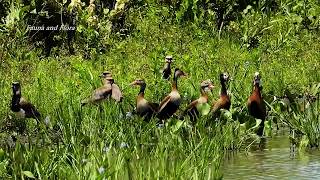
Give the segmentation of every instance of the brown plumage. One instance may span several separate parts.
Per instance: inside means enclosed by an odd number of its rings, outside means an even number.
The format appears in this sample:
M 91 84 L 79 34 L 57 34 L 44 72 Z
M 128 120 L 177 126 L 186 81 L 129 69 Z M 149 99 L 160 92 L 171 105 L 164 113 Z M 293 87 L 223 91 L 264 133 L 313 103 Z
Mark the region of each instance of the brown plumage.
M 249 114 L 255 118 L 259 119 L 263 120 L 262 121 L 257 132 L 257 135 L 261 136 L 263 135 L 264 123 L 266 116 L 266 106 L 263 100 L 261 93 L 262 87 L 259 73 L 257 72 L 256 72 L 254 77 L 253 86 L 253 91 L 248 100 L 247 104 L 249 112 Z
M 213 104 L 211 111 L 214 116 L 215 117 L 220 114 L 220 110 L 222 109 L 229 110 L 231 105 L 231 101 L 229 96 L 227 92 L 227 82 L 229 81 L 229 77 L 227 73 L 224 73 L 220 74 L 220 81 L 221 87 L 220 98 L 216 101 Z
M 103 82 L 103 86 L 98 88 L 94 90 L 91 96 L 91 97 L 86 99 L 81 102 L 82 106 L 86 104 L 90 103 L 94 104 L 99 103 L 104 100 L 110 97 L 114 99 L 115 101 L 120 102 L 121 102 L 123 98 L 120 88 L 115 84 L 111 74 L 110 72 L 106 71 L 107 72 L 103 72 L 100 76 L 101 77 Z
M 140 86 L 140 90 L 138 95 L 136 99 L 136 112 L 139 116 L 144 117 L 144 120 L 150 120 L 150 119 L 153 115 L 157 113 L 157 109 L 159 105 L 156 103 L 152 103 L 147 101 L 144 97 L 144 93 L 146 86 L 146 84 L 144 80 L 137 79 L 129 85 Z
M 162 78 L 165 79 L 169 79 L 171 74 L 171 70 L 172 56 L 166 56 L 165 60 L 165 64 L 164 66 L 160 71 L 161 74 L 162 72 Z
M 186 76 L 184 72 L 177 68 L 176 67 L 174 74 L 172 85 L 172 90 L 170 94 L 163 99 L 159 106 L 158 113 L 157 117 L 162 120 L 168 119 L 169 118 L 176 112 L 179 107 L 181 103 L 181 98 L 177 88 L 177 82 L 179 77 Z
M 186 108 L 182 115 L 182 117 L 188 114 L 191 120 L 192 121 L 194 122 L 198 117 L 199 116 L 199 112 L 197 108 L 198 107 L 202 105 L 207 103 L 208 101 L 208 96 L 207 92 L 211 91 L 214 87 L 214 86 L 210 80 L 204 80 L 206 81 L 202 81 L 200 85 L 200 92 L 201 94 L 199 98 L 191 102 Z
M 13 82 L 12 84 L 12 88 L 13 92 L 11 104 L 11 110 L 19 116 L 23 118 L 32 118 L 37 120 L 38 122 L 41 116 L 40 114 L 34 105 L 29 102 L 24 98 L 22 97 L 21 92 L 21 87 L 19 82 Z

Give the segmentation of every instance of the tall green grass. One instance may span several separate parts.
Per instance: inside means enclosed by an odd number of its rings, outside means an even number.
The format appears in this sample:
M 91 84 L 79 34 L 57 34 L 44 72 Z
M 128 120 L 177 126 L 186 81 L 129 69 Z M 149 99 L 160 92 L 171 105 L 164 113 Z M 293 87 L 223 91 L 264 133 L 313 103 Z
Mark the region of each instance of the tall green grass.
M 285 89 L 300 93 L 311 84 L 320 81 L 317 71 L 319 67 L 319 36 L 306 31 L 289 38 L 285 44 L 273 51 L 266 51 L 268 44 L 249 50 L 241 46 L 241 41 L 232 35 L 225 33 L 219 34 L 198 29 L 193 26 L 182 26 L 163 21 L 152 8 L 145 12 L 142 19 L 132 17 L 136 24 L 136 30 L 124 40 L 110 39 L 112 45 L 106 53 L 94 55 L 90 60 L 83 59 L 81 53 L 67 57 L 64 49 L 53 49 L 53 56 L 46 58 L 39 58 L 37 51 L 28 51 L 28 46 L 15 54 L 7 54 L 0 67 L 1 72 L 0 87 L 0 119 L 4 128 L 8 122 L 27 122 L 27 133 L 14 135 L 16 130 L 3 130 L 1 134 L 1 147 L 5 153 L 0 152 L 0 177 L 20 179 L 33 176 L 39 179 L 101 179 L 105 178 L 120 179 L 218 179 L 224 177 L 220 167 L 226 151 L 239 149 L 246 138 L 246 132 L 240 130 L 240 123 L 233 118 L 227 119 L 225 124 L 213 123 L 208 127 L 201 123 L 191 128 L 187 120 L 181 121 L 173 118 L 162 128 L 157 128 L 156 119 L 147 124 L 137 117 L 126 117 L 126 112 L 132 111 L 138 90 L 127 85 L 137 78 L 144 78 L 147 84 L 146 99 L 159 103 L 163 97 L 170 92 L 170 83 L 161 79 L 159 71 L 163 64 L 165 55 L 172 54 L 174 61 L 173 66 L 178 67 L 188 74 L 188 77 L 179 79 L 179 90 L 183 98 L 182 110 L 193 99 L 198 97 L 200 81 L 211 78 L 217 87 L 210 95 L 210 102 L 218 97 L 220 87 L 218 78 L 220 72 L 228 71 L 232 78 L 229 88 L 232 100 L 232 113 L 245 114 L 245 106 L 252 89 L 252 76 L 256 70 L 262 75 L 264 95 L 273 95 L 282 96 Z M 34 104 L 45 117 L 49 117 L 52 125 L 50 129 L 35 130 L 35 122 L 16 118 L 11 112 L 9 106 L 11 95 L 11 82 L 17 80 L 21 81 L 23 95 Z M 118 104 L 108 100 L 101 105 L 80 107 L 80 101 L 90 95 L 92 90 L 102 85 L 98 76 L 104 70 L 110 70 L 124 94 L 124 102 Z M 205 117 L 199 120 L 200 122 L 211 121 Z M 269 45 L 278 40 L 271 37 Z M 316 119 L 310 116 L 311 122 Z M 298 126 L 306 126 L 305 122 Z M 13 139 L 18 138 L 14 145 Z

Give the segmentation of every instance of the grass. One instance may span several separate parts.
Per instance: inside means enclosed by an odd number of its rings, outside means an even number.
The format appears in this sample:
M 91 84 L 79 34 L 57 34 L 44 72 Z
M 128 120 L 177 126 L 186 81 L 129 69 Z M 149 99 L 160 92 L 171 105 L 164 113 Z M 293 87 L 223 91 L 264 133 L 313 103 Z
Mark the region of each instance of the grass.
M 147 85 L 146 98 L 158 103 L 170 90 L 170 84 L 162 79 L 159 71 L 166 55 L 172 54 L 174 59 L 173 67 L 178 67 L 187 73 L 188 77 L 179 80 L 179 90 L 184 99 L 182 109 L 193 99 L 199 96 L 200 81 L 211 78 L 217 87 L 210 96 L 210 100 L 217 99 L 220 88 L 218 78 L 220 72 L 228 71 L 233 79 L 230 84 L 230 91 L 232 98 L 232 112 L 236 112 L 245 107 L 247 99 L 252 89 L 252 76 L 255 71 L 259 71 L 264 82 L 263 87 L 264 94 L 281 96 L 286 88 L 296 93 L 303 91 L 310 85 L 320 81 L 319 74 L 315 73 L 319 65 L 319 42 L 319 36 L 306 32 L 290 38 L 286 44 L 271 52 L 265 50 L 266 44 L 251 50 L 242 47 L 240 41 L 225 33 L 219 38 L 214 34 L 188 27 L 183 27 L 156 19 L 148 12 L 144 20 L 137 20 L 137 30 L 125 40 L 114 40 L 110 49 L 104 54 L 99 54 L 90 60 L 83 59 L 80 52 L 73 56 L 65 56 L 63 50 L 56 47 L 49 58 L 39 58 L 36 51 L 28 51 L 22 48 L 16 55 L 8 55 L 1 65 L 0 94 L 0 115 L 2 123 L 26 121 L 28 133 L 15 135 L 17 139 L 14 146 L 10 146 L 13 142 L 12 137 L 13 131 L 2 131 L 1 145 L 4 152 L 0 152 L 0 177 L 20 179 L 33 176 L 39 179 L 101 179 L 105 178 L 124 179 L 222 179 L 221 165 L 226 151 L 240 149 L 246 137 L 246 131 L 240 131 L 240 122 L 229 119 L 225 125 L 215 123 L 209 128 L 200 123 L 194 127 L 190 127 L 188 121 L 182 122 L 173 118 L 164 128 L 157 128 L 155 120 L 147 124 L 137 117 L 126 118 L 125 112 L 132 111 L 138 90 L 127 85 L 137 78 L 145 78 Z M 35 104 L 44 117 L 50 117 L 52 129 L 35 131 L 35 123 L 31 120 L 19 120 L 14 117 L 9 108 L 11 96 L 11 82 L 18 80 L 22 82 L 22 94 Z M 102 84 L 98 76 L 103 70 L 110 70 L 119 86 L 124 90 L 124 102 L 120 104 L 108 101 L 99 106 L 80 107 L 80 101 L 90 95 L 91 91 Z M 200 121 L 209 121 L 204 117 Z

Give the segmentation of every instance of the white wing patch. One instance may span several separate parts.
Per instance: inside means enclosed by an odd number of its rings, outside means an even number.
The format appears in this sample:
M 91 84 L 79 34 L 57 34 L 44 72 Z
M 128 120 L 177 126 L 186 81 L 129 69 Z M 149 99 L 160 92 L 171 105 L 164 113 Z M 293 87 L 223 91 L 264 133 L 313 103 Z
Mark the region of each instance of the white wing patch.
M 21 118 L 25 118 L 25 111 L 21 108 L 20 107 L 20 111 L 15 113 L 17 116 Z

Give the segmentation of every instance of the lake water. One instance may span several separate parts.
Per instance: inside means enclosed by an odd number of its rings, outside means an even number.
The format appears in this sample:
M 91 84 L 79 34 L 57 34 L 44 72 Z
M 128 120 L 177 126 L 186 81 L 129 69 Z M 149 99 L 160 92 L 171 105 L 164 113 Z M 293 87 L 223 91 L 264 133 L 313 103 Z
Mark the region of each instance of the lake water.
M 240 152 L 226 155 L 226 158 L 223 169 L 223 179 L 242 180 L 240 179 L 247 180 L 251 179 L 253 180 L 260 179 L 275 180 L 273 179 L 285 180 L 289 179 L 296 180 L 309 180 L 320 179 L 320 152 L 316 150 L 297 154 L 297 149 L 294 154 L 290 149 L 290 144 L 288 136 L 278 136 L 266 140 L 265 147 L 261 150 L 253 150 L 246 153 L 244 152 Z

